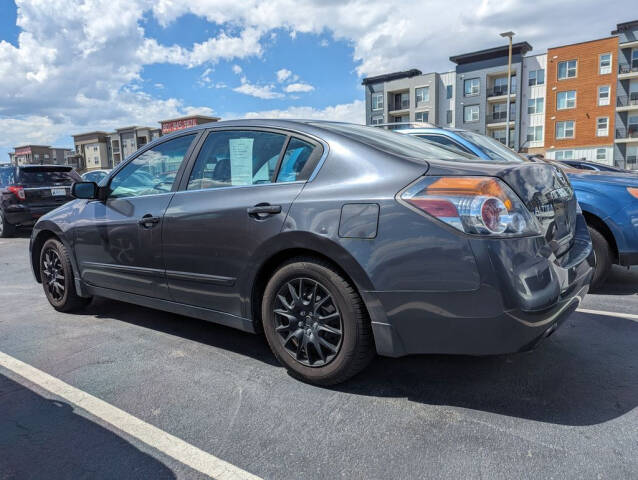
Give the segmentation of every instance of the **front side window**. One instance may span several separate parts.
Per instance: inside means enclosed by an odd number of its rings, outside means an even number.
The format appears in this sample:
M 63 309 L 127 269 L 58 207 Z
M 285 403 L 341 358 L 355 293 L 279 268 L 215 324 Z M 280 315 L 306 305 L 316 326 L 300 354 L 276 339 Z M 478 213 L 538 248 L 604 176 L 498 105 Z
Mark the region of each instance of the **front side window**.
M 570 91 L 558 92 L 557 95 L 557 109 L 560 110 L 567 109 L 571 109 L 576 107 L 576 93 L 575 89 Z
M 609 132 L 609 118 L 607 117 L 598 117 L 597 120 L 596 136 L 603 137 L 608 136 Z
M 464 122 L 468 123 L 471 122 L 477 122 L 479 119 L 479 106 L 477 105 L 473 105 L 469 106 L 465 106 L 464 109 Z
M 529 71 L 528 84 L 529 86 L 540 85 L 544 84 L 544 69 L 537 69 L 539 70 L 535 70 Z
M 573 158 L 573 150 L 560 150 L 555 152 L 555 160 L 561 161 L 564 160 L 572 160 Z
M 162 143 L 144 152 L 126 165 L 113 178 L 109 185 L 110 189 L 109 197 L 113 198 L 134 197 L 165 193 L 170 192 L 181 164 L 196 134 L 191 134 L 172 139 Z
M 600 106 L 609 105 L 610 101 L 610 86 L 601 86 L 599 87 L 598 88 L 598 105 Z
M 371 99 L 372 106 L 372 110 L 382 110 L 383 108 L 383 93 L 373 93 Z
M 446 99 L 451 99 L 453 96 L 453 86 L 451 85 L 447 85 L 446 88 Z
M 563 61 L 558 63 L 558 79 L 561 80 L 571 78 L 575 78 L 577 74 L 577 60 L 570 60 L 568 61 Z
M 429 116 L 429 111 L 425 111 L 421 112 L 416 112 L 415 115 L 415 121 L 418 122 L 428 122 Z
M 556 132 L 555 137 L 558 139 L 565 139 L 574 137 L 574 121 L 560 121 L 556 123 Z
M 207 189 L 224 187 L 253 185 L 273 182 L 274 177 L 281 152 L 286 142 L 286 135 L 278 133 L 247 130 L 231 130 L 227 131 L 214 131 L 209 134 L 201 148 L 187 184 L 187 190 Z
M 468 79 L 464 80 L 464 96 L 472 96 L 480 94 L 480 82 L 479 78 L 474 78 L 472 79 Z
M 596 150 L 596 159 L 599 161 L 605 161 L 607 158 L 607 150 L 604 148 L 600 148 Z
M 416 102 L 417 106 L 420 104 L 429 102 L 429 87 L 421 87 L 415 89 Z
M 536 114 L 543 113 L 544 107 L 544 99 L 542 98 L 537 98 L 533 99 L 528 99 L 528 114 Z
M 607 74 L 611 73 L 612 67 L 612 54 L 610 53 L 604 53 L 606 54 L 601 54 L 599 57 L 599 73 L 602 74 Z

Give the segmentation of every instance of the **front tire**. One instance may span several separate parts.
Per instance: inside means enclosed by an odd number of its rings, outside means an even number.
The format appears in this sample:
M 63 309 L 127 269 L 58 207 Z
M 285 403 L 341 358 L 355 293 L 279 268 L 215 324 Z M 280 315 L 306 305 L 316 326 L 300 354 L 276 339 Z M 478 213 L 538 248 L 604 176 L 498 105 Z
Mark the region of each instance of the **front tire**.
M 609 244 L 603 235 L 597 230 L 589 226 L 588 228 L 591 238 L 596 261 L 590 289 L 593 290 L 600 288 L 605 281 L 611 270 L 612 261 L 613 257 L 613 253 Z
M 15 232 L 16 227 L 8 222 L 2 210 L 0 210 L 0 238 L 7 238 L 12 236 Z
M 78 296 L 75 287 L 73 273 L 71 264 L 67 250 L 61 242 L 55 238 L 51 238 L 45 242 L 40 253 L 40 271 L 41 279 L 45 294 L 50 304 L 57 310 L 63 312 L 69 312 L 80 309 L 88 304 L 91 299 Z
M 370 323 L 362 301 L 352 284 L 348 281 L 328 263 L 310 258 L 295 258 L 282 265 L 273 275 L 265 288 L 262 304 L 262 319 L 265 335 L 271 349 L 276 357 L 287 369 L 292 376 L 308 383 L 327 386 L 343 382 L 363 370 L 375 355 Z

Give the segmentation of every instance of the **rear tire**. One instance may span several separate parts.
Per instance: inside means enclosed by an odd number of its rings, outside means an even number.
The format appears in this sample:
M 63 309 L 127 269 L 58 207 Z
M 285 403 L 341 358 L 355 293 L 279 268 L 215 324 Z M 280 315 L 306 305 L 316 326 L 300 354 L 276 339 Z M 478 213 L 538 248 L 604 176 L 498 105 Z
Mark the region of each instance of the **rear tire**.
M 92 299 L 78 296 L 75 287 L 73 271 L 67 250 L 58 239 L 52 238 L 45 242 L 40 253 L 40 271 L 41 279 L 45 294 L 50 304 L 57 310 L 63 312 L 69 312 L 80 309 L 87 305 Z
M 373 358 L 375 353 L 370 323 L 362 300 L 351 283 L 347 280 L 328 263 L 313 258 L 299 257 L 290 260 L 277 269 L 266 286 L 262 302 L 262 319 L 265 336 L 272 351 L 280 363 L 284 365 L 293 377 L 312 384 L 327 386 L 343 382 L 363 370 Z
M 613 257 L 613 253 L 609 244 L 603 235 L 597 230 L 591 227 L 588 227 L 589 232 L 592 240 L 593 248 L 595 255 L 595 267 L 590 289 L 593 290 L 600 288 L 608 276 L 611 270 L 612 261 Z
M 2 210 L 0 210 L 0 238 L 7 238 L 12 236 L 15 232 L 16 227 L 8 222 Z

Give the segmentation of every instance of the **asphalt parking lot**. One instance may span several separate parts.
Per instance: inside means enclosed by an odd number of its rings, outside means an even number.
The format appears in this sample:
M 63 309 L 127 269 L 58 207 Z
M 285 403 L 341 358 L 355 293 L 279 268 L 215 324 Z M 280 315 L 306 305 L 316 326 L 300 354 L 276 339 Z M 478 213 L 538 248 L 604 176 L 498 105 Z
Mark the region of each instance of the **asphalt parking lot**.
M 108 300 L 95 299 L 84 314 L 55 313 L 32 278 L 27 259 L 28 233 L 0 241 L 0 358 L 16 360 L 45 373 L 25 377 L 0 362 L 0 478 L 205 478 L 204 470 L 185 460 L 224 461 L 238 469 L 228 475 L 243 478 L 245 471 L 262 478 L 638 478 L 638 270 L 615 269 L 603 292 L 589 295 L 580 308 L 610 314 L 576 312 L 561 329 L 532 353 L 484 358 L 441 356 L 422 356 L 397 359 L 378 358 L 364 373 L 336 388 L 319 388 L 295 381 L 275 361 L 262 338 L 209 323 Z M 73 395 L 57 395 L 36 379 L 50 376 L 73 387 Z M 165 434 L 172 435 L 166 443 L 139 440 Z M 131 416 L 114 420 L 113 408 Z M 82 403 L 85 394 L 90 394 L 89 403 Z

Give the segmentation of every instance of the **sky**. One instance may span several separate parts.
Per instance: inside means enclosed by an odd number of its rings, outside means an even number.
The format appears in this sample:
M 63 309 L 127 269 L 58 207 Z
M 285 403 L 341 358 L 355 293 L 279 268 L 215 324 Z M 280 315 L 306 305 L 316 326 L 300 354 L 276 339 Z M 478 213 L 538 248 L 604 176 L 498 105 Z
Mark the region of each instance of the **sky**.
M 318 118 L 364 123 L 364 92 L 360 82 L 364 77 L 415 67 L 425 72 L 453 70 L 449 56 L 504 44 L 498 32 L 514 30 L 516 41 L 528 41 L 535 49 L 529 54 L 542 53 L 549 47 L 609 36 L 617 23 L 636 20 L 635 0 L 622 0 L 603 3 L 587 0 L 497 0 L 193 0 L 0 0 L 0 162 L 8 161 L 7 152 L 20 145 L 32 143 L 72 148 L 72 134 L 95 130 L 109 131 L 127 125 L 158 127 L 159 120 L 195 113 L 231 118 L 256 117 Z

